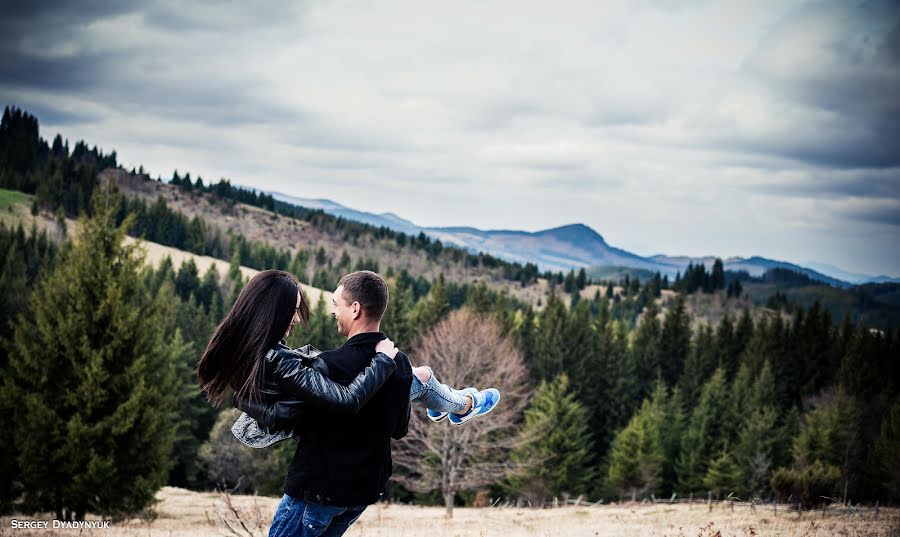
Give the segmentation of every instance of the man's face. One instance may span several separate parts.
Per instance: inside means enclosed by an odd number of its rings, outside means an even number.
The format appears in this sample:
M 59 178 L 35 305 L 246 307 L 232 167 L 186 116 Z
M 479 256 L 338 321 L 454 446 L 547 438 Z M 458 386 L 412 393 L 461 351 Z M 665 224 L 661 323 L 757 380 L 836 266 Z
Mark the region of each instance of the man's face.
M 335 317 L 338 333 L 345 337 L 349 335 L 352 323 L 359 316 L 361 305 L 357 302 L 348 303 L 343 294 L 343 285 L 336 287 L 332 297 L 333 307 L 332 315 Z

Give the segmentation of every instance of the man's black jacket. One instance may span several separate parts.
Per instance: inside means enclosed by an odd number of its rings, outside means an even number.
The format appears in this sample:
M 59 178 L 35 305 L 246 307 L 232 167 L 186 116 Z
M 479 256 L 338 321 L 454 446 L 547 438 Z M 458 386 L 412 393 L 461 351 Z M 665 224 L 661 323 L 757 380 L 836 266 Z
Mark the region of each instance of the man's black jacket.
M 284 492 L 292 497 L 316 503 L 343 506 L 367 505 L 378 501 L 392 472 L 390 441 L 405 436 L 409 423 L 409 392 L 412 379 L 412 369 L 407 356 L 401 352 L 395 357 L 396 369 L 383 386 L 358 413 L 349 415 L 325 411 L 306 412 L 294 429 L 300 439 L 285 481 Z M 375 345 L 385 337 L 381 332 L 359 334 L 351 338 L 340 348 L 324 352 L 318 356 L 327 366 L 331 379 L 341 384 L 348 384 L 369 365 L 375 353 Z

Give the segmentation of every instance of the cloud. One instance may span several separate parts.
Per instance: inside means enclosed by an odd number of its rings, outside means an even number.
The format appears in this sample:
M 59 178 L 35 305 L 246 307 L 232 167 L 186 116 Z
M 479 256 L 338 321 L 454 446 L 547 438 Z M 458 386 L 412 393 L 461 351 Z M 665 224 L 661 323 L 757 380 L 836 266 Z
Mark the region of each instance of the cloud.
M 120 160 L 168 177 L 174 169 L 308 197 L 324 197 L 377 213 L 389 208 L 421 225 L 465 225 L 536 230 L 582 220 L 621 246 L 674 253 L 737 253 L 858 262 L 857 270 L 896 272 L 900 254 L 884 254 L 899 237 L 887 199 L 898 199 L 900 30 L 897 8 L 891 2 L 850 3 L 765 0 L 742 2 L 672 0 L 546 3 L 495 0 L 426 4 L 411 1 L 348 4 L 339 2 L 238 3 L 114 2 L 18 3 L 0 19 L 0 100 L 37 112 L 46 138 L 56 133 L 118 150 Z M 794 252 L 800 235 L 808 251 Z
M 796 125 L 806 136 L 780 139 L 782 150 L 760 142 L 760 148 L 818 165 L 842 167 L 888 167 L 900 165 L 900 101 L 896 97 L 900 92 L 900 6 L 895 2 L 884 0 L 858 4 L 834 1 L 804 3 L 792 10 L 763 38 L 755 51 L 745 59 L 743 68 L 750 76 L 763 83 L 768 91 L 787 106 L 799 109 L 797 124 L 805 117 L 808 125 Z M 818 136 L 808 132 L 813 129 L 820 131 Z

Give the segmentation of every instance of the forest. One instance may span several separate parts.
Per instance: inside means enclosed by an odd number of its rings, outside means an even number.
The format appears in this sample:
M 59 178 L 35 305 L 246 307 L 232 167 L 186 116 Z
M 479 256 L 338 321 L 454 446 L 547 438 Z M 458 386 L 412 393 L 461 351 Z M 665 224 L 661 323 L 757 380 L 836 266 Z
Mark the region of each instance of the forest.
M 341 252 L 279 248 L 218 229 L 198 217 L 188 218 L 158 200 L 154 205 L 124 196 L 114 187 L 100 188 L 99 172 L 118 166 L 116 155 L 78 141 L 72 151 L 59 134 L 49 144 L 40 137 L 35 116 L 7 107 L 0 128 L 0 188 L 28 195 L 32 213 L 64 224 L 67 217 L 78 217 L 79 233 L 56 236 L 26 225 L 0 226 L 0 248 L 4 253 L 0 275 L 0 415 L 9 436 L 0 445 L 0 512 L 53 511 L 61 519 L 83 518 L 85 513 L 131 513 L 146 508 L 164 484 L 204 491 L 223 486 L 277 496 L 294 447 L 290 441 L 260 453 L 241 448 L 229 434 L 234 413 L 210 408 L 196 382 L 194 368 L 200 353 L 246 281 L 238 267 L 278 268 L 305 275 L 310 261 L 318 268 L 312 286 L 332 290 L 343 273 L 359 269 L 377 270 L 389 281 L 391 297 L 382 329 L 419 364 L 431 364 L 437 373 L 460 383 L 492 378 L 511 394 L 504 419 L 459 433 L 414 420 L 415 435 L 396 446 L 397 478 L 388 489 L 391 501 L 471 504 L 481 490 L 538 504 L 556 496 L 619 500 L 691 495 L 788 500 L 814 506 L 823 501 L 898 502 L 900 492 L 900 325 L 872 327 L 849 317 L 836 318 L 817 301 L 807 305 L 782 299 L 747 307 L 714 323 L 696 321 L 686 306 L 689 297 L 704 293 L 738 301 L 751 278 L 697 265 L 671 281 L 660 276 L 591 282 L 584 270 L 561 274 L 446 247 L 426 237 L 413 237 L 287 205 L 221 180 L 216 186 L 175 173 L 170 183 L 228 204 L 249 204 L 305 221 L 343 237 L 371 236 L 426 253 L 435 264 L 450 258 L 484 272 L 485 282 L 456 282 L 442 276 L 431 279 L 370 258 Z M 194 261 L 147 266 L 139 246 L 123 241 L 126 235 L 230 261 L 228 273 L 199 272 Z M 466 479 L 441 487 L 441 453 L 418 457 L 430 437 L 446 443 L 475 442 L 493 449 L 472 450 L 456 470 Z M 323 300 L 313 305 L 309 326 L 292 334 L 288 344 L 333 348 L 342 343 Z M 538 304 L 526 303 L 487 283 L 497 275 L 520 286 L 547 279 L 550 293 Z M 444 361 L 433 351 L 437 341 L 457 345 L 460 359 Z M 767 277 L 780 281 L 803 276 L 778 272 Z M 590 284 L 598 286 L 592 298 L 580 293 Z M 436 484 L 430 488 L 413 487 L 412 482 Z M 463 365 L 477 355 L 478 367 Z

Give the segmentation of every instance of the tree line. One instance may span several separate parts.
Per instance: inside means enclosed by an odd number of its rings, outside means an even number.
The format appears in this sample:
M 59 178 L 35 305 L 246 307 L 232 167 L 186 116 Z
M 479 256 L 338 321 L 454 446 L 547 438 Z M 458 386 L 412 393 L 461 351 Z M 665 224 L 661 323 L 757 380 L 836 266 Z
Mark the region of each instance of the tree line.
M 593 498 L 713 492 L 723 495 L 793 498 L 809 502 L 826 494 L 859 500 L 899 500 L 900 406 L 898 399 L 899 327 L 878 330 L 844 319 L 837 321 L 817 303 L 776 312 L 746 311 L 712 325 L 693 320 L 682 291 L 663 304 L 667 279 L 658 274 L 644 282 L 630 277 L 582 299 L 587 280 L 580 272 L 552 275 L 553 294 L 537 308 L 480 283 L 462 284 L 439 277 L 432 280 L 343 252 L 267 250 L 238 236 L 221 236 L 221 254 L 231 261 L 224 277 L 212 268 L 201 275 L 192 260 L 176 267 L 166 259 L 156 269 L 144 266 L 139 250 L 122 242 L 125 233 L 163 234 L 182 224 L 195 231 L 170 236 L 206 254 L 217 243 L 202 220 L 188 220 L 163 205 L 122 200 L 114 189 L 93 189 L 80 236 L 57 243 L 38 230 L 0 228 L 0 248 L 5 254 L 0 282 L 4 324 L 0 325 L 0 415 L 13 440 L 0 444 L 0 510 L 53 510 L 62 518 L 140 510 L 163 483 L 204 490 L 225 482 L 275 494 L 289 458 L 289 442 L 263 454 L 241 451 L 227 434 L 228 415 L 210 410 L 193 378 L 193 363 L 245 282 L 239 266 L 259 262 L 258 268 L 280 267 L 302 275 L 313 263 L 322 288 L 332 289 L 341 273 L 360 268 L 378 269 L 389 279 L 391 298 L 382 328 L 402 347 L 415 351 L 457 312 L 464 311 L 498 327 L 498 333 L 521 353 L 531 397 L 512 423 L 525 441 L 505 444 L 501 453 L 519 469 L 482 485 L 493 493 L 534 498 L 584 494 Z M 330 348 L 341 344 L 324 299 L 314 304 L 309 326 L 292 334 L 290 344 Z M 393 499 L 437 500 L 428 493 L 392 486 Z M 457 501 L 472 501 L 473 490 L 454 490 Z M 718 276 L 708 292 L 723 293 Z

